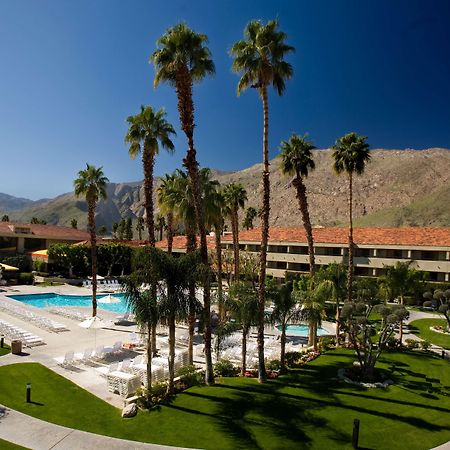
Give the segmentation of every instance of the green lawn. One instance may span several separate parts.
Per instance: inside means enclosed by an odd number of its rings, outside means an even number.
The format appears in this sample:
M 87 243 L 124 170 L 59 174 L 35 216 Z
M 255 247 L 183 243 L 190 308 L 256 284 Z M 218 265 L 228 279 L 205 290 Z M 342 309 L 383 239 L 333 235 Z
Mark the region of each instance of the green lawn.
M 446 319 L 420 319 L 414 321 L 409 324 L 411 331 L 416 334 L 421 338 L 443 348 L 450 349 L 450 336 L 430 330 L 430 327 L 439 325 L 442 326 L 446 326 Z
M 192 388 L 180 395 L 170 404 L 148 413 L 140 412 L 135 419 L 121 420 L 119 411 L 39 364 L 17 364 L 0 367 L 0 403 L 34 416 L 63 425 L 102 434 L 163 444 L 212 449 L 287 449 L 292 448 L 325 449 L 350 448 L 353 419 L 358 417 L 361 421 L 360 442 L 361 448 L 382 449 L 427 449 L 450 440 L 450 363 L 432 355 L 423 353 L 394 353 L 383 355 L 381 366 L 394 378 L 396 385 L 384 390 L 367 390 L 350 386 L 336 379 L 337 368 L 350 365 L 354 358 L 351 352 L 344 350 L 330 351 L 305 367 L 260 386 L 255 379 L 237 378 L 218 380 L 217 386 Z M 25 384 L 32 381 L 32 404 L 25 403 Z
M 2 356 L 6 354 L 10 353 L 10 347 L 5 343 L 4 342 L 4 346 L 2 349 L 0 346 L 0 356 Z
M 26 448 L 1 439 L 0 440 L 0 448 L 3 450 L 21 450 L 25 449 L 26 450 Z

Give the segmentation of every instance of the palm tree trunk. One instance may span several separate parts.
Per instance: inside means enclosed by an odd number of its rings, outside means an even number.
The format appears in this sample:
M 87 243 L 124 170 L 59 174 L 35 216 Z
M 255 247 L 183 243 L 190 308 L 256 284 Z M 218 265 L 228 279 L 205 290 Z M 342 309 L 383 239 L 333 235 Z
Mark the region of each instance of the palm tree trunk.
M 336 312 L 335 316 L 336 322 L 336 346 L 339 346 L 340 332 L 340 318 L 339 297 L 336 297 Z
M 246 365 L 247 345 L 247 335 L 248 331 L 247 327 L 244 327 L 243 330 L 242 338 L 241 342 L 242 350 L 241 372 L 241 375 L 244 376 L 246 371 Z
M 234 282 L 239 282 L 239 240 L 238 221 L 238 217 L 237 210 L 233 209 L 231 216 L 232 229 L 233 239 L 234 263 Z
M 308 249 L 310 272 L 310 277 L 313 278 L 315 271 L 315 257 L 313 236 L 311 223 L 309 214 L 307 198 L 306 192 L 306 188 L 301 177 L 299 172 L 297 170 L 297 176 L 293 183 L 296 188 L 297 192 L 297 197 L 299 204 L 299 208 L 301 212 L 303 225 L 305 230 L 308 245 Z
M 264 356 L 264 314 L 266 291 L 265 286 L 266 270 L 267 248 L 269 232 L 270 196 L 270 177 L 269 166 L 268 143 L 269 116 L 267 86 L 263 85 L 260 90 L 263 103 L 264 122 L 263 139 L 263 162 L 264 164 L 262 177 L 263 181 L 263 196 L 262 200 L 261 229 L 261 238 L 260 261 L 258 298 L 259 302 L 258 309 L 258 381 L 263 384 L 266 380 L 266 374 Z
M 174 368 L 175 358 L 175 317 L 173 313 L 169 319 L 169 381 L 167 391 L 169 395 L 172 395 L 174 391 L 174 380 L 175 372 Z
M 153 153 L 150 148 L 147 148 L 147 144 L 144 144 L 144 148 L 142 156 L 143 161 L 144 177 L 144 191 L 145 201 L 146 219 L 146 223 L 149 235 L 149 245 L 154 248 L 155 245 L 155 233 L 153 213 L 154 212 L 153 197 L 153 172 L 154 162 Z
M 151 323 L 148 323 L 147 328 L 148 333 L 147 344 L 147 375 L 147 397 L 149 401 L 151 399 L 152 387 L 152 363 L 153 349 L 153 345 L 151 333 L 152 327 Z
M 193 133 L 194 129 L 194 107 L 192 97 L 192 78 L 187 66 L 182 66 L 176 76 L 176 88 L 181 126 L 188 140 L 188 150 L 183 163 L 187 170 L 190 178 L 194 200 L 194 204 L 200 241 L 200 250 L 201 260 L 205 267 L 209 265 L 207 249 L 206 231 L 204 222 L 203 205 L 201 200 L 198 177 L 198 163 L 196 159 L 196 151 L 194 145 Z M 204 326 L 205 324 L 204 339 L 206 365 L 205 376 L 205 382 L 208 386 L 214 384 L 211 347 L 210 286 L 209 280 L 205 279 L 204 287 Z
M 280 340 L 281 351 L 280 352 L 280 360 L 281 370 L 284 371 L 286 366 L 285 359 L 286 336 L 286 322 L 282 322 L 282 328 Z
M 97 257 L 96 238 L 95 215 L 95 209 L 96 205 L 94 201 L 88 201 L 88 222 L 90 235 L 91 253 L 92 284 L 92 315 L 94 318 L 97 314 L 97 302 L 96 298 L 97 290 Z
M 167 217 L 167 236 L 168 250 L 168 254 L 170 255 L 172 254 L 173 240 L 173 214 L 172 212 L 168 212 Z
M 152 351 L 152 355 L 155 356 L 156 356 L 157 352 L 156 335 L 157 335 L 156 328 L 156 324 L 153 324 L 151 328 L 151 333 Z
M 215 242 L 217 261 L 217 278 L 218 286 L 217 290 L 219 310 L 219 316 L 221 323 L 224 319 L 224 308 L 222 294 L 222 260 L 221 237 L 221 232 L 219 227 L 215 227 Z
M 352 194 L 353 186 L 353 179 L 351 171 L 349 174 L 349 223 L 348 246 L 349 246 L 348 251 L 348 279 L 347 283 L 348 295 L 348 301 L 351 302 L 352 300 L 352 295 L 353 273 L 353 221 L 352 217 L 353 207 L 353 192 Z
M 193 363 L 193 344 L 194 336 L 195 314 L 195 308 L 194 306 L 196 301 L 195 292 L 195 282 L 191 281 L 188 286 L 189 294 L 188 317 L 188 331 L 189 335 L 188 344 L 188 354 L 189 364 L 192 365 Z M 195 252 L 196 246 L 196 237 L 193 231 L 190 227 L 186 226 L 187 232 L 187 253 Z

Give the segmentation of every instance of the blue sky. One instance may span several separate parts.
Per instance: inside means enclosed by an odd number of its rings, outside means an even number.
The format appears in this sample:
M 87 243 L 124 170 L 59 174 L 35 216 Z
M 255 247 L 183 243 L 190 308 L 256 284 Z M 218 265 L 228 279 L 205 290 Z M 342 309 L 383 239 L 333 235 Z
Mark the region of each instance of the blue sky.
M 160 175 L 179 167 L 186 148 L 185 138 L 179 126 L 175 92 L 168 85 L 153 89 L 154 68 L 147 62 L 157 39 L 168 27 L 185 20 L 193 29 L 208 34 L 217 74 L 194 88 L 196 115 L 196 144 L 200 165 L 227 170 L 241 169 L 260 162 L 262 153 L 262 105 L 253 89 L 238 98 L 235 93 L 238 77 L 231 72 L 230 46 L 242 36 L 245 24 L 251 19 L 278 19 L 296 53 L 288 58 L 296 71 L 282 98 L 270 91 L 270 153 L 273 158 L 278 152 L 278 144 L 293 132 L 308 133 L 318 148 L 330 147 L 338 137 L 350 131 L 364 134 L 373 148 L 407 148 L 450 147 L 450 1 L 385 0 L 248 1 L 186 1 L 44 0 L 0 0 L 0 192 L 34 199 L 53 196 L 72 190 L 73 179 L 86 162 L 104 167 L 105 174 L 113 182 L 141 180 L 140 160 L 130 161 L 123 139 L 126 131 L 126 117 L 137 112 L 142 104 L 165 108 L 178 133 L 175 156 L 160 154 L 155 171 Z

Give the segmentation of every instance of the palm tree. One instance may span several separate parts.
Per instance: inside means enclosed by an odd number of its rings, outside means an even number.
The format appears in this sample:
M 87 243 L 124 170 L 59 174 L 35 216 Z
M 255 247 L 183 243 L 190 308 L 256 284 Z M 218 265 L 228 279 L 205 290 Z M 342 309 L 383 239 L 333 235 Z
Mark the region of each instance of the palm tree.
M 347 174 L 349 186 L 349 226 L 348 243 L 349 247 L 348 252 L 348 273 L 347 290 L 348 302 L 352 301 L 353 267 L 353 174 L 361 175 L 364 172 L 365 166 L 371 159 L 369 146 L 366 142 L 367 137 L 361 136 L 354 132 L 352 132 L 338 139 L 333 147 L 334 170 L 338 175 L 344 172 Z
M 155 228 L 159 233 L 159 240 L 160 242 L 163 238 L 163 234 L 164 230 L 166 227 L 166 221 L 164 215 L 162 215 L 158 214 L 156 217 L 156 224 Z
M 175 88 L 178 100 L 178 108 L 181 127 L 187 138 L 188 144 L 188 150 L 183 163 L 188 171 L 192 187 L 197 224 L 200 240 L 200 252 L 203 264 L 208 265 L 208 257 L 205 225 L 198 176 L 198 165 L 194 143 L 194 107 L 192 91 L 194 82 L 199 82 L 208 75 L 214 74 L 215 68 L 210 51 L 206 46 L 207 36 L 193 31 L 187 25 L 180 23 L 169 29 L 157 42 L 158 48 L 151 56 L 150 60 L 154 63 L 156 70 L 154 84 L 155 88 L 162 82 L 166 82 Z M 208 279 L 206 278 L 204 288 L 205 357 L 206 361 L 205 381 L 208 385 L 214 383 L 211 349 L 210 302 L 210 288 Z
M 246 230 L 253 229 L 253 221 L 258 215 L 258 214 L 257 210 L 253 207 L 248 207 L 246 211 L 246 212 L 242 225 Z
M 299 311 L 297 307 L 297 299 L 293 294 L 293 288 L 292 283 L 285 283 L 270 290 L 269 289 L 268 295 L 275 305 L 270 317 L 270 322 L 274 324 L 279 324 L 281 328 L 280 347 L 281 345 L 280 358 L 281 370 L 284 371 L 286 367 L 285 357 L 286 339 L 286 331 L 288 323 L 292 321 L 293 318 L 298 316 Z
M 143 217 L 138 217 L 137 220 L 136 226 L 136 230 L 138 233 L 138 239 L 141 240 L 142 240 L 142 232 L 144 229 L 144 221 Z
M 241 184 L 234 183 L 230 183 L 225 186 L 224 185 L 223 194 L 225 202 L 226 211 L 230 217 L 232 229 L 234 257 L 234 280 L 235 282 L 239 281 L 239 233 L 238 212 L 240 208 L 244 208 L 247 197 L 247 192 Z
M 285 56 L 295 49 L 285 43 L 286 34 L 278 30 L 278 21 L 272 20 L 265 25 L 259 21 L 254 20 L 248 23 L 244 32 L 244 39 L 234 44 L 230 53 L 234 57 L 233 70 L 241 75 L 237 88 L 238 95 L 249 87 L 257 89 L 262 100 L 264 117 L 263 138 L 263 172 L 262 176 L 263 188 L 261 223 L 261 240 L 259 286 L 259 307 L 258 334 L 259 382 L 265 382 L 266 378 L 264 359 L 264 316 L 265 294 L 266 261 L 269 230 L 270 196 L 270 182 L 268 141 L 269 121 L 268 87 L 271 83 L 278 95 L 282 95 L 285 89 L 285 80 L 290 79 L 293 74 L 292 66 L 284 60 Z
M 175 188 L 176 174 L 167 174 L 161 179 L 161 183 L 157 189 L 157 200 L 159 208 L 161 213 L 166 215 L 167 230 L 168 254 L 172 254 L 173 238 L 174 208 L 175 210 L 176 205 L 173 193 Z
M 174 145 L 171 139 L 171 135 L 176 135 L 172 125 L 166 121 L 166 114 L 163 108 L 155 112 L 151 106 L 141 106 L 141 111 L 134 116 L 129 116 L 127 120 L 129 128 L 124 141 L 130 145 L 129 150 L 129 155 L 133 160 L 142 150 L 142 158 L 144 173 L 144 190 L 145 200 L 146 220 L 149 236 L 149 242 L 150 246 L 155 246 L 153 194 L 153 173 L 155 156 L 159 153 L 159 146 L 165 149 L 169 152 L 173 152 Z
M 92 316 L 96 316 L 97 312 L 97 303 L 96 299 L 97 287 L 97 258 L 96 237 L 95 212 L 97 204 L 100 199 L 106 199 L 106 185 L 109 180 L 104 175 L 102 167 L 98 168 L 92 165 L 86 164 L 86 169 L 78 171 L 78 177 L 74 182 L 74 189 L 76 197 L 84 196 L 88 206 L 88 227 L 90 234 L 91 255 L 92 263 L 92 305 L 93 309 Z
M 344 301 L 347 293 L 346 291 L 347 269 L 344 264 L 332 263 L 322 269 L 316 274 L 316 278 L 323 281 L 328 280 L 331 284 L 331 297 L 335 302 L 335 306 L 336 310 L 335 314 L 336 324 L 336 345 L 339 345 L 340 333 L 340 303 Z
M 317 332 L 321 324 L 322 319 L 326 318 L 325 307 L 325 302 L 330 296 L 332 288 L 331 283 L 327 280 L 318 282 L 314 279 L 309 279 L 306 290 L 298 290 L 294 291 L 294 295 L 300 303 L 301 305 L 300 309 L 301 317 L 308 322 L 309 334 L 308 345 L 312 346 L 315 351 L 317 350 Z
M 306 189 L 303 179 L 308 177 L 309 171 L 314 170 L 315 166 L 312 154 L 312 151 L 315 147 L 312 142 L 307 140 L 306 136 L 301 136 L 293 134 L 288 141 L 282 141 L 280 146 L 281 150 L 281 155 L 282 161 L 280 167 L 281 172 L 286 175 L 294 176 L 292 183 L 296 189 L 296 195 L 299 203 L 299 207 L 301 212 L 303 225 L 305 230 L 308 245 L 308 249 L 310 272 L 310 276 L 313 277 L 315 272 L 315 266 L 314 245 L 312 229 L 309 213 Z
M 125 298 L 131 312 L 132 312 L 139 327 L 147 331 L 147 343 L 146 347 L 147 353 L 146 371 L 147 385 L 147 395 L 148 399 L 151 399 L 152 387 L 152 359 L 154 352 L 152 336 L 152 329 L 156 327 L 159 321 L 159 307 L 157 299 L 149 290 L 141 291 L 139 287 L 141 283 L 136 283 L 133 274 L 125 281 Z
M 241 347 L 242 351 L 241 368 L 241 374 L 244 376 L 246 370 L 247 348 L 247 339 L 251 326 L 257 323 L 255 313 L 258 307 L 258 299 L 257 292 L 250 283 L 238 282 L 232 284 L 226 304 L 227 308 L 232 312 L 234 317 L 242 329 L 242 336 Z

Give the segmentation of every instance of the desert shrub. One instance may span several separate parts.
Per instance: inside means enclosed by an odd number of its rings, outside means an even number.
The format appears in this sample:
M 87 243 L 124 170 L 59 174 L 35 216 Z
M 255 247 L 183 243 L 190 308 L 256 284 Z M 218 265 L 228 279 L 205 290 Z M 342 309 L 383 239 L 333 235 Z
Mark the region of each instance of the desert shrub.
M 303 354 L 300 352 L 286 352 L 285 357 L 286 365 L 289 367 L 294 367 L 300 364 L 301 364 L 301 358 Z
M 193 365 L 190 365 L 179 368 L 175 375 L 180 378 L 187 386 L 187 387 L 196 386 L 204 384 L 204 376 L 203 372 L 197 371 L 197 368 Z
M 219 361 L 214 365 L 214 376 L 219 377 L 232 377 L 237 376 L 239 372 L 239 368 L 235 366 L 234 366 L 232 362 L 228 360 L 223 359 Z
M 34 275 L 31 273 L 25 272 L 21 272 L 23 273 L 20 273 L 18 278 L 19 284 L 29 285 L 33 284 L 34 279 Z
M 281 364 L 280 360 L 274 359 L 275 360 L 268 361 L 268 363 L 266 365 L 266 369 L 272 371 L 279 371 L 281 368 Z
M 405 342 L 407 348 L 410 349 L 415 349 L 419 348 L 419 342 L 413 339 L 406 339 Z
M 329 336 L 323 336 L 319 338 L 318 343 L 319 350 L 322 352 L 330 349 L 335 348 L 336 342 L 336 341 L 335 337 Z

